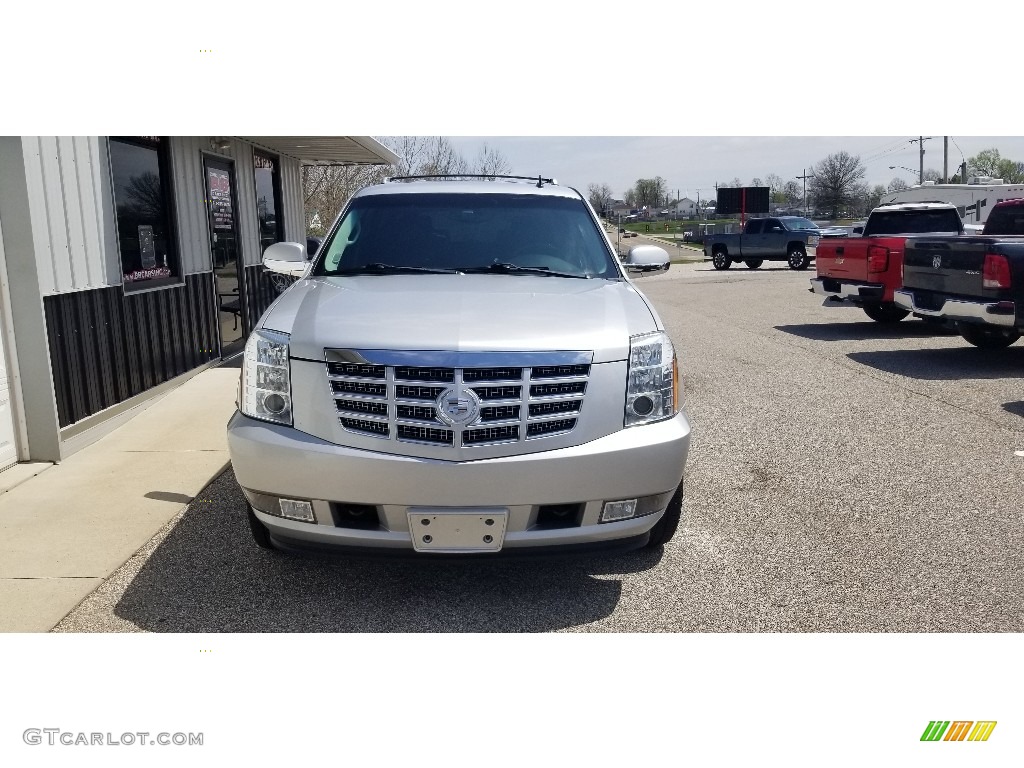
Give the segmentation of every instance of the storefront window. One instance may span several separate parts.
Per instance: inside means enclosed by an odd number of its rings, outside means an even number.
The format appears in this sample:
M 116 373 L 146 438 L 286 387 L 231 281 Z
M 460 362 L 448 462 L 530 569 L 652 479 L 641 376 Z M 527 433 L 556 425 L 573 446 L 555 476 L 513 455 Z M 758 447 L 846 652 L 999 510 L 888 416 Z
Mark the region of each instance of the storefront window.
M 109 144 L 123 285 L 126 291 L 144 289 L 180 283 L 180 268 L 173 230 L 166 140 L 159 137 L 111 137 Z
M 280 182 L 277 158 L 255 151 L 254 156 L 255 182 L 261 247 L 261 254 L 269 245 L 283 240 L 283 225 L 280 202 Z

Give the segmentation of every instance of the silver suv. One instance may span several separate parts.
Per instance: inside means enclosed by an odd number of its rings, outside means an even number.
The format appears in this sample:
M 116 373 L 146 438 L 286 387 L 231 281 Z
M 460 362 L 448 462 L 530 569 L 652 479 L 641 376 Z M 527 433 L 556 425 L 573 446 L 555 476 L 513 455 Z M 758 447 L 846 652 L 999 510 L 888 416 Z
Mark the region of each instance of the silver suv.
M 263 264 L 274 272 L 300 277 L 268 309 L 246 343 L 236 412 L 227 427 L 234 473 L 250 505 L 249 521 L 257 545 L 278 550 L 321 549 L 474 556 L 664 545 L 678 528 L 683 501 L 682 481 L 690 437 L 673 345 L 654 309 L 626 275 L 668 269 L 668 254 L 658 246 L 635 246 L 621 264 L 595 213 L 579 192 L 543 178 L 436 179 L 402 178 L 361 190 L 349 201 L 312 262 L 301 243 L 278 243 L 267 249 Z

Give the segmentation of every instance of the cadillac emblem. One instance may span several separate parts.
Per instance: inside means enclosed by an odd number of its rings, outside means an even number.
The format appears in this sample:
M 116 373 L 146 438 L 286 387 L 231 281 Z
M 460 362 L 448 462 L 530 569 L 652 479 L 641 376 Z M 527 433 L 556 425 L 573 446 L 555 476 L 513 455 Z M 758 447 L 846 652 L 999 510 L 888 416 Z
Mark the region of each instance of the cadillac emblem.
M 941 268 L 942 261 L 941 260 L 941 255 L 937 255 L 933 256 L 932 263 L 933 268 L 937 270 Z
M 471 389 L 459 386 L 446 389 L 435 401 L 438 415 L 442 421 L 451 426 L 469 424 L 478 416 L 480 408 L 478 396 Z

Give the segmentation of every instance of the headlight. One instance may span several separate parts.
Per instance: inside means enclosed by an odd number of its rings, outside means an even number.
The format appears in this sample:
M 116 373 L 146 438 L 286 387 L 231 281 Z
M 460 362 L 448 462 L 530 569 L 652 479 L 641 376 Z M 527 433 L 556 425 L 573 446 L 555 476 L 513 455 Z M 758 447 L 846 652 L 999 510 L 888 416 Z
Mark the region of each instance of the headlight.
M 678 411 L 679 390 L 677 361 L 672 344 L 666 333 L 657 332 L 632 337 L 630 341 L 630 352 L 625 411 L 624 426 L 631 426 L 649 423 L 673 417 Z
M 259 330 L 252 332 L 246 344 L 241 376 L 240 409 L 245 416 L 292 426 L 289 353 L 289 335 L 273 331 Z

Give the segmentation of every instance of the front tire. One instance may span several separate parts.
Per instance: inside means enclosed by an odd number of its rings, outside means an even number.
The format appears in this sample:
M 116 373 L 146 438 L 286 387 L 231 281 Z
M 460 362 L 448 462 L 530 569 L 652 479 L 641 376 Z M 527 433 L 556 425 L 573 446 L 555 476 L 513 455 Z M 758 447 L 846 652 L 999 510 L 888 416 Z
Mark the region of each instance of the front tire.
M 1003 349 L 1011 345 L 1021 337 L 1017 331 L 990 328 L 966 323 L 957 323 L 957 330 L 967 342 L 981 349 Z
M 787 253 L 787 260 L 790 268 L 794 270 L 803 270 L 807 268 L 810 263 L 810 259 L 802 246 L 792 246 Z
M 901 321 L 909 315 L 909 311 L 903 309 L 899 307 L 881 304 L 868 303 L 863 305 L 863 309 L 869 318 L 883 324 L 891 324 Z
M 757 269 L 763 264 L 763 259 L 749 259 L 744 261 L 748 269 L 752 270 Z
M 730 268 L 732 263 L 731 259 L 726 251 L 722 250 L 718 250 L 713 253 L 712 258 L 712 263 L 715 269 L 720 270 L 725 270 Z
M 681 482 L 671 499 L 662 517 L 651 530 L 649 539 L 646 548 L 656 548 L 664 545 L 673 537 L 677 530 L 681 519 L 683 500 L 684 500 L 683 483 Z

